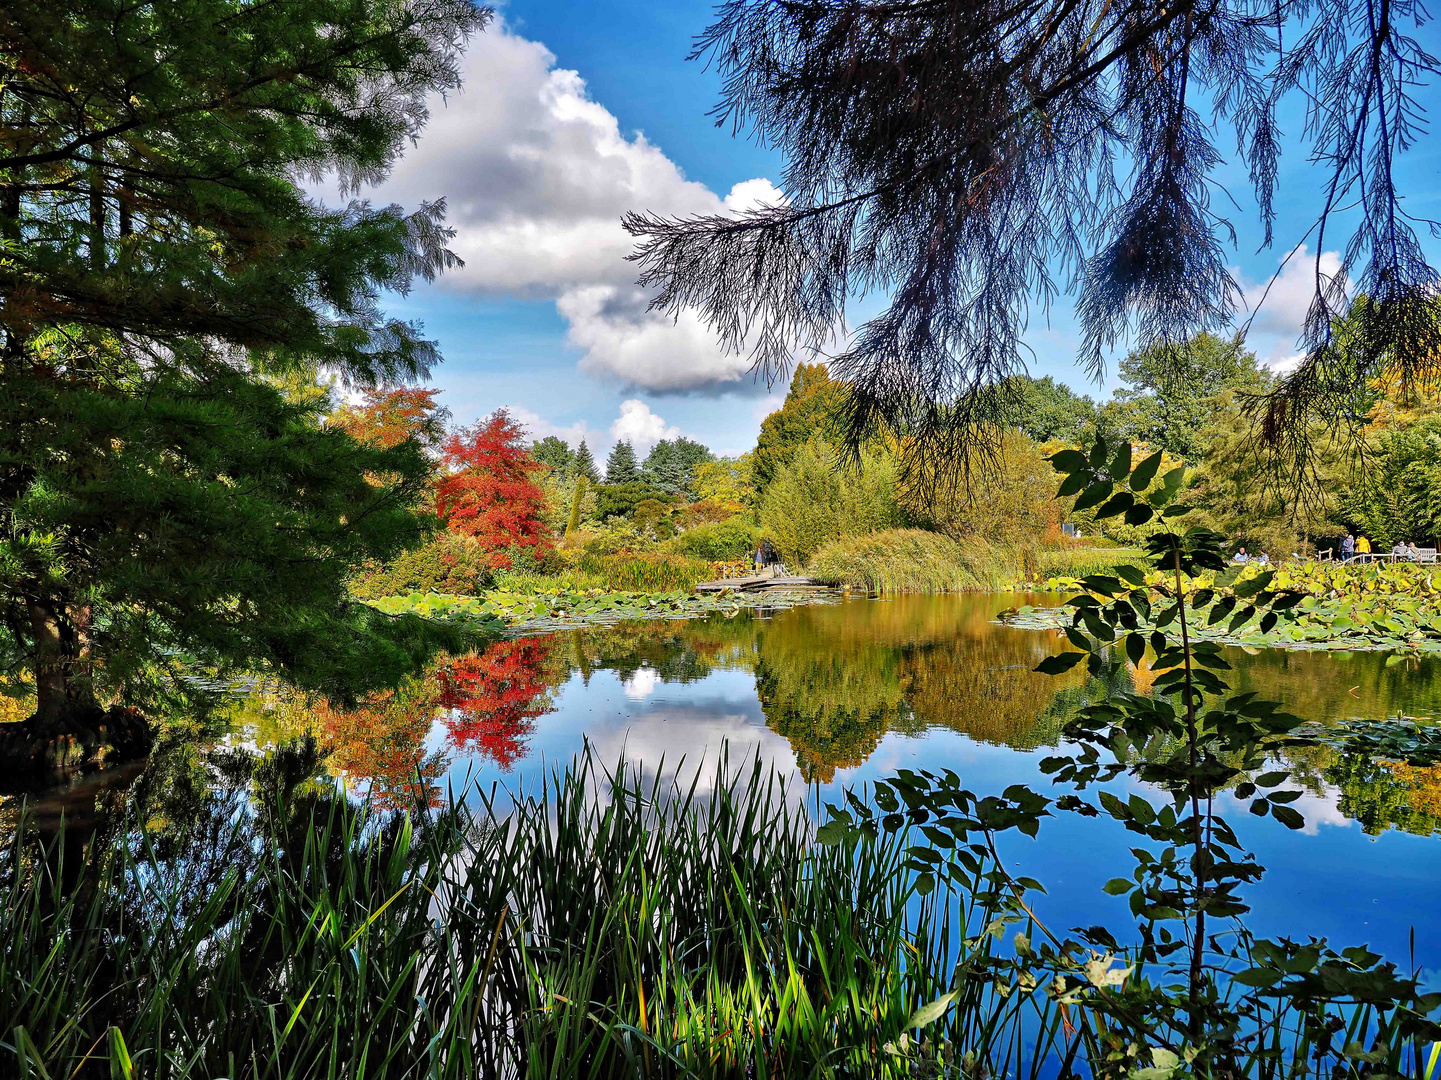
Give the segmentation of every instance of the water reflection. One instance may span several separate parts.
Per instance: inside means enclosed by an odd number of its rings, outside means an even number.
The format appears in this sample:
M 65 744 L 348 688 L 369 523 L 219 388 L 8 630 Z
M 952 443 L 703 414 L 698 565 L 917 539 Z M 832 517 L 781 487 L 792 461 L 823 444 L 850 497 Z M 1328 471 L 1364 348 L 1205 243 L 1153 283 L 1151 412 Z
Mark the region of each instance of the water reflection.
M 463 778 L 494 778 L 522 773 L 542 758 L 566 760 L 588 739 L 604 751 L 650 766 L 730 742 L 755 749 L 806 783 L 832 784 L 872 761 L 889 738 L 929 739 L 946 730 L 973 742 L 1024 751 L 1057 744 L 1062 725 L 1083 703 L 1117 689 L 1147 693 L 1156 675 L 1145 662 L 1126 671 L 1117 687 L 1100 685 L 1078 669 L 1056 679 L 1031 671 L 1043 656 L 1064 646 L 1052 635 L 1000 626 L 993 617 L 1005 601 L 995 597 L 904 597 L 888 601 L 861 601 L 682 622 L 666 621 L 540 636 L 500 644 L 479 655 L 450 660 L 404 686 L 345 709 L 273 691 L 258 693 L 237 704 L 231 719 L 240 741 L 266 747 L 289 737 L 314 736 L 328 771 L 387 806 L 435 804 Z M 1238 689 L 1285 701 L 1299 715 L 1316 721 L 1432 714 L 1441 694 L 1435 661 L 1390 662 L 1379 654 L 1231 650 Z M 1441 777 L 1431 771 L 1349 758 L 1326 746 L 1295 750 L 1291 764 L 1317 802 L 1313 817 L 1357 821 L 1369 835 L 1393 828 L 1427 836 L 1441 827 Z
M 126 780 L 154 840 L 191 851 L 188 831 L 232 798 L 262 808 L 261 788 L 287 790 L 293 803 L 334 798 L 336 780 L 385 806 L 435 805 L 472 783 L 522 785 L 542 769 L 566 763 L 589 741 L 602 763 L 625 761 L 653 776 L 686 758 L 693 768 L 727 745 L 733 762 L 752 753 L 804 786 L 861 783 L 903 767 L 952 768 L 978 793 L 995 793 L 1016 782 L 1050 789 L 1037 765 L 1075 708 L 1115 689 L 1147 691 L 1156 675 L 1144 663 L 1115 686 L 1098 685 L 1078 668 L 1058 679 L 1032 674 L 1040 658 L 1064 646 L 1055 636 L 999 626 L 993 616 L 1018 598 L 977 596 L 864 600 L 685 622 L 666 621 L 521 639 L 438 665 L 424 676 L 348 708 L 275 690 L 259 691 L 233 705 L 225 744 L 210 752 L 183 738 L 163 745 L 141 775 Z M 1269 871 L 1255 898 L 1255 932 L 1262 934 L 1316 933 L 1406 956 L 1413 925 L 1428 930 L 1415 944 L 1423 963 L 1441 957 L 1433 884 L 1441 872 L 1441 770 L 1414 770 L 1338 753 L 1325 745 L 1292 751 L 1307 826 L 1299 834 L 1251 817 L 1235 799 L 1224 810 Z M 1437 715 L 1441 668 L 1435 661 L 1389 663 L 1385 655 L 1230 651 L 1237 687 L 1284 701 L 1297 714 L 1315 721 Z M 1126 917 L 1100 886 L 1129 860 L 1129 835 L 1060 814 L 1013 852 L 1018 864 L 1064 899 L 1066 926 Z M 111 805 L 119 797 L 102 779 L 38 809 L 53 819 Z M 278 838 L 302 826 L 273 822 Z M 0 802 L 0 832 L 14 808 Z

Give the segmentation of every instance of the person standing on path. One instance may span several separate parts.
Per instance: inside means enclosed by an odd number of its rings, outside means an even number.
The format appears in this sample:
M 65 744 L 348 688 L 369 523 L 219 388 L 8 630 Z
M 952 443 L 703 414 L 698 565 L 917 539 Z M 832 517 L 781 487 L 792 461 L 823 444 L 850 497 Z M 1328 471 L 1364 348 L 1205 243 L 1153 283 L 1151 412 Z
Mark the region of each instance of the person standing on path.
M 1356 539 L 1348 530 L 1341 542 L 1340 549 L 1343 561 L 1352 558 L 1356 552 Z
M 1362 555 L 1371 553 L 1371 545 L 1369 540 L 1364 534 L 1357 537 L 1355 544 L 1355 550 L 1357 555 Z

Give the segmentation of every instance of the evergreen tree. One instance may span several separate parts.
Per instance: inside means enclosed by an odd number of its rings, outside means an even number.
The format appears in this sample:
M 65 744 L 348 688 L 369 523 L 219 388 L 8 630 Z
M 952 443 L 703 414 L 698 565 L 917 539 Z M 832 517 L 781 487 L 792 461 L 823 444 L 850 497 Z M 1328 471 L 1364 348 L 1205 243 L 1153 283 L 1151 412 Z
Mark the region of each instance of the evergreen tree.
M 322 364 L 364 384 L 414 377 L 438 359 L 434 347 L 409 323 L 386 318 L 377 302 L 382 291 L 406 292 L 415 276 L 428 279 L 456 260 L 444 247 L 443 203 L 425 204 L 413 215 L 358 199 L 338 208 L 321 204 L 290 178 L 332 171 L 347 195 L 385 172 L 425 121 L 428 95 L 457 87 L 460 43 L 490 15 L 467 0 L 327 0 L 274 4 L 211 0 L 9 0 L 0 29 L 0 220 L 0 297 L 25 296 L 26 303 L 3 306 L 7 361 L 25 363 L 30 342 L 63 323 L 70 338 L 95 331 L 120 333 L 156 344 L 152 360 L 162 361 L 172 343 L 199 336 L 246 352 L 270 368 Z
M 610 485 L 628 484 L 638 482 L 641 478 L 635 451 L 632 444 L 626 440 L 619 440 L 613 447 L 607 460 L 605 481 Z
M 334 696 L 376 685 L 420 664 L 429 645 L 461 639 L 421 619 L 391 619 L 350 602 L 344 580 L 357 563 L 389 557 L 424 532 L 413 508 L 430 469 L 417 438 L 364 446 L 339 426 L 320 426 L 323 393 L 281 394 L 322 366 L 364 386 L 416 377 L 439 357 L 415 326 L 383 315 L 378 298 L 452 265 L 441 203 L 410 213 L 356 199 L 339 208 L 321 204 L 295 178 L 331 172 L 347 197 L 385 172 L 425 120 L 428 95 L 458 86 L 459 46 L 489 15 L 466 0 L 330 0 L 275 4 L 209 0 L 12 0 L 0 27 L 0 373 L 0 663 L 37 686 L 36 736 L 93 731 L 104 699 L 144 703 L 182 653 L 218 667 L 265 668 Z
M 591 485 L 600 483 L 600 474 L 586 441 L 582 439 L 575 453 L 575 468 L 578 474 L 585 477 Z
M 436 628 L 417 617 L 394 619 L 348 599 L 347 577 L 365 559 L 385 560 L 423 537 L 423 522 L 412 509 L 430 477 L 431 463 L 415 438 L 387 447 L 361 444 L 337 426 L 320 426 L 315 406 L 287 401 L 278 390 L 218 360 L 201 374 L 145 371 L 137 361 L 129 382 L 113 382 L 121 364 L 111 360 L 106 384 L 8 371 L 3 381 L 0 483 L 7 495 L 0 512 L 0 671 L 33 679 L 38 708 L 26 731 L 42 740 L 97 730 L 107 701 L 144 704 L 177 690 L 175 655 L 188 655 L 222 670 L 270 670 L 300 686 L 340 697 L 390 684 L 422 664 Z M 465 638 L 448 630 L 439 640 L 456 648 Z
M 694 488 L 696 467 L 714 458 L 710 450 L 700 443 L 682 436 L 672 440 L 661 440 L 649 452 L 641 469 L 642 479 L 666 494 L 691 500 L 696 497 Z
M 551 469 L 557 477 L 563 478 L 569 475 L 575 461 L 575 455 L 565 441 L 555 436 L 548 436 L 533 443 L 530 452 L 535 460 Z
M 575 480 L 570 510 L 565 532 L 568 537 L 573 535 L 580 529 L 583 505 L 588 479 L 584 473 L 578 473 Z
M 1247 546 L 1252 553 L 1265 551 L 1278 558 L 1309 550 L 1311 545 L 1332 546 L 1344 532 L 1342 511 L 1351 492 L 1352 467 L 1343 441 L 1329 438 L 1323 428 L 1312 433 L 1320 450 L 1315 459 L 1318 483 L 1313 491 L 1303 491 L 1286 475 L 1268 477 L 1264 460 L 1259 457 L 1251 428 L 1236 391 L 1225 391 L 1207 400 L 1209 416 L 1198 442 L 1206 449 L 1197 467 L 1189 471 L 1182 501 L 1193 511 L 1177 521 L 1181 528 L 1199 526 L 1218 531 Z

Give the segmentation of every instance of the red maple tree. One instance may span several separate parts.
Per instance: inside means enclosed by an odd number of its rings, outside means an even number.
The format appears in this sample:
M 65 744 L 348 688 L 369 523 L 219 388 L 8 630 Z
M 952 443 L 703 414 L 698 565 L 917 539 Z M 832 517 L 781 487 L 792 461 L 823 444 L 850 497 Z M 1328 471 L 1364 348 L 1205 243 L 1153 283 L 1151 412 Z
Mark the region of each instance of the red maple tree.
M 508 771 L 526 753 L 525 740 L 534 730 L 533 720 L 551 710 L 545 695 L 551 683 L 547 676 L 555 644 L 549 637 L 500 642 L 481 654 L 459 658 L 440 671 L 441 705 L 453 711 L 445 720 L 448 742 L 459 752 L 483 754 Z
M 475 537 L 490 553 L 491 566 L 503 569 L 513 565 L 509 551 L 528 548 L 539 558 L 551 550 L 552 539 L 541 517 L 544 496 L 531 475 L 543 468 L 524 447 L 524 431 L 501 409 L 475 427 L 450 436 L 442 450 L 442 478 L 436 483 L 436 513 L 450 529 Z

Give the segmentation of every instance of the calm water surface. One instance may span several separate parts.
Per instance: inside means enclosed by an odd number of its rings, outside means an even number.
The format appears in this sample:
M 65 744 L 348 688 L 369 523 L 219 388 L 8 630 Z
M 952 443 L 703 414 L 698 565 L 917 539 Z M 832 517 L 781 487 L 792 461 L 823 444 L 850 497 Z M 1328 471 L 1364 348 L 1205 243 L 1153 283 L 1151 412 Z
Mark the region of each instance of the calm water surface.
M 904 768 L 953 769 L 978 793 L 996 793 L 1018 781 L 1058 795 L 1038 769 L 1075 707 L 1107 691 L 1076 671 L 1056 679 L 1029 670 L 1061 644 L 1052 635 L 1001 627 L 993 616 L 1021 596 L 861 598 L 776 612 L 565 633 L 508 642 L 354 713 L 313 710 L 281 696 L 256 694 L 233 710 L 231 742 L 260 748 L 309 733 L 330 751 L 324 767 L 385 802 L 412 799 L 417 765 L 429 799 L 483 785 L 523 786 L 540 771 L 567 763 L 589 741 L 602 763 L 626 762 L 651 774 L 713 765 L 724 745 L 733 761 L 755 754 L 792 779 L 797 798 L 830 794 Z M 1299 752 L 1291 762 L 1307 792 L 1295 805 L 1308 822 L 1301 832 L 1251 817 L 1237 802 L 1223 809 L 1269 872 L 1245 894 L 1254 907 L 1251 929 L 1264 936 L 1328 936 L 1338 946 L 1363 943 L 1408 967 L 1411 953 L 1437 983 L 1441 958 L 1441 773 L 1399 777 L 1391 768 L 1322 748 Z M 1384 655 L 1230 650 L 1236 687 L 1284 702 L 1292 712 L 1315 721 L 1439 715 L 1441 669 L 1434 660 L 1387 665 Z M 1061 814 L 1043 824 L 1038 839 L 1010 838 L 1004 853 L 1019 872 L 1043 881 L 1049 892 L 1039 911 L 1062 927 L 1127 923 L 1125 900 L 1104 896 L 1102 882 L 1130 871 L 1134 837 L 1114 823 Z M 1153 676 L 1143 665 L 1122 688 L 1146 691 Z

